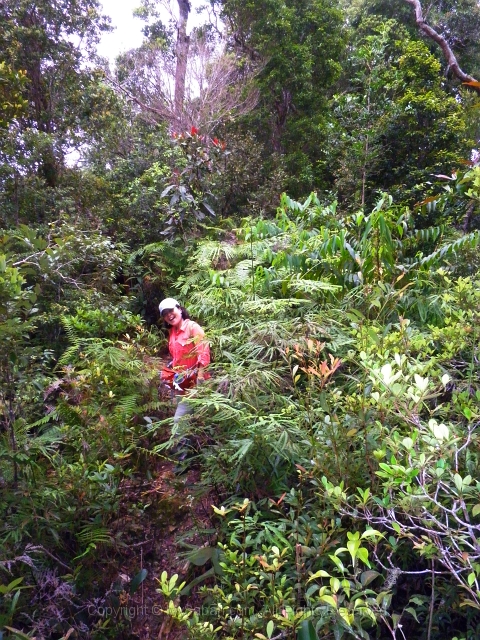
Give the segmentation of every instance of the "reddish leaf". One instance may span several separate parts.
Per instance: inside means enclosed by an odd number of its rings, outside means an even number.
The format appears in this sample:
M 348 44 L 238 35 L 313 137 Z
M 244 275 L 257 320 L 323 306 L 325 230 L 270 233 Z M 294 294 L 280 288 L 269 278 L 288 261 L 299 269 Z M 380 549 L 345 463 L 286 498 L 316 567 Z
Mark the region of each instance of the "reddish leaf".
M 419 207 L 429 203 L 434 202 L 438 200 L 438 196 L 431 196 L 422 201 L 418 203 L 416 203 L 415 207 Z

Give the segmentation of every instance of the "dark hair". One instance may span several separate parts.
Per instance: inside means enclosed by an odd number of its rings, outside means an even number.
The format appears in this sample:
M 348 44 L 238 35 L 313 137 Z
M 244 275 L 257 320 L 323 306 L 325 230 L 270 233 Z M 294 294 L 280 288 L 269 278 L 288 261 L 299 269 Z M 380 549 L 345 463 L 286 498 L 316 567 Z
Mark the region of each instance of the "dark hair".
M 178 305 L 178 309 L 179 308 L 181 312 L 181 316 L 183 320 L 188 319 L 190 319 L 190 316 L 188 312 L 184 306 Z M 163 323 L 165 328 L 166 328 L 170 329 L 172 325 L 168 324 L 164 319 Z M 161 316 L 162 318 L 163 320 L 163 316 Z
M 190 316 L 188 312 L 184 306 L 179 305 L 179 307 L 181 311 L 182 319 L 190 319 Z

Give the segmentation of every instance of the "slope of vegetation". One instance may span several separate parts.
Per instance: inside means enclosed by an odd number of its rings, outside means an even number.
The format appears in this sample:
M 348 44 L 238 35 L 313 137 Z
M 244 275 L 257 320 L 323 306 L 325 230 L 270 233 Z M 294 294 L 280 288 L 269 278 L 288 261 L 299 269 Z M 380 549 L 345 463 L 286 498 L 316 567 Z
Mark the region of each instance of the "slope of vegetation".
M 211 10 L 225 25 L 224 41 L 211 25 L 192 31 L 188 61 L 204 60 L 205 88 L 224 80 L 207 107 L 180 76 L 182 49 L 155 4 L 143 2 L 140 12 L 146 21 L 144 47 L 121 56 L 112 75 L 93 56 L 94 43 L 106 25 L 95 0 L 28 3 L 5 1 L 0 10 L 5 27 L 0 44 L 0 638 L 233 638 L 475 640 L 480 632 L 479 330 L 480 318 L 479 232 L 480 166 L 468 157 L 478 135 L 478 82 L 462 85 L 444 70 L 440 51 L 416 32 L 406 3 L 395 15 L 381 2 L 268 2 L 211 2 Z M 165 295 L 177 297 L 206 329 L 213 355 L 210 379 L 189 393 L 196 417 L 172 430 L 172 400 L 160 385 L 159 371 L 168 353 L 157 305 Z M 469 0 L 458 4 L 456 22 L 446 3 L 434 2 L 434 26 L 465 65 L 475 66 L 479 53 L 464 15 L 479 16 Z M 169 83 L 184 89 L 171 102 L 159 91 Z M 178 456 L 187 443 L 189 458 L 179 464 Z M 185 29 L 189 8 L 185 5 L 179 19 Z

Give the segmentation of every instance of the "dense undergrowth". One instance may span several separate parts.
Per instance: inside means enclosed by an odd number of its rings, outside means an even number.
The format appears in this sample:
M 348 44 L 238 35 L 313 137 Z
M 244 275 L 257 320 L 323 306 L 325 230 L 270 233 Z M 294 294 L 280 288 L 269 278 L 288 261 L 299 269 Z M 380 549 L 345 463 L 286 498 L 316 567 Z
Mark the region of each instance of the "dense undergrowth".
M 362 639 L 475 640 L 480 636 L 479 331 L 479 217 L 480 190 L 478 94 L 480 6 L 475 0 L 430 3 L 423 21 L 420 2 L 393 3 L 380 0 L 210 0 L 186 29 L 195 2 L 139 0 L 135 13 L 144 23 L 142 46 L 118 56 L 114 68 L 95 54 L 97 41 L 110 26 L 98 0 L 1 0 L 0 51 L 0 638 L 68 639 Z M 157 307 L 164 296 L 179 298 L 206 330 L 212 349 L 211 379 L 189 393 L 195 417 L 172 432 L 172 402 L 158 381 L 167 346 Z M 170 3 L 172 22 L 162 13 Z
M 1 586 L 0 633 L 7 637 L 95 638 L 132 637 L 117 619 L 100 619 L 94 613 L 139 588 L 146 570 L 129 575 L 130 583 L 117 582 L 122 553 L 142 538 L 142 521 L 160 516 L 149 512 L 147 500 L 131 501 L 122 488 L 137 477 L 149 481 L 156 462 L 168 456 L 181 435 L 190 434 L 201 475 L 198 494 L 214 492 L 210 528 L 200 532 L 204 544 L 188 547 L 187 560 L 198 569 L 183 580 L 166 572 L 158 577 L 165 610 L 190 638 L 465 638 L 478 638 L 480 618 L 479 352 L 480 289 L 478 271 L 478 231 L 464 236 L 449 226 L 418 229 L 410 212 L 382 194 L 372 212 L 338 216 L 335 202 L 323 206 L 313 193 L 303 204 L 283 195 L 275 220 L 245 219 L 237 229 L 213 230 L 198 242 L 183 272 L 175 272 L 169 243 L 153 244 L 132 255 L 100 234 L 70 228 L 32 230 L 25 226 L 3 235 L 0 256 L 1 477 Z M 161 330 L 138 315 L 142 304 L 154 305 L 165 291 L 177 295 L 205 325 L 214 355 L 211 380 L 191 393 L 196 418 L 169 437 L 171 405 L 158 391 L 158 369 L 166 340 Z M 189 606 L 193 594 L 202 601 L 202 608 Z

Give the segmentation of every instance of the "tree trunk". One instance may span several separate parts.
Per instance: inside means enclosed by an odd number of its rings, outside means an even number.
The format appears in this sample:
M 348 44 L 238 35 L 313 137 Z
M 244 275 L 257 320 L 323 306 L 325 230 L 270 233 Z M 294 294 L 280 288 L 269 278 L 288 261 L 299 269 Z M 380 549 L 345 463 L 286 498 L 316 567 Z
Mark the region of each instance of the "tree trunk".
M 189 14 L 191 7 L 189 0 L 177 0 L 179 9 L 179 19 L 177 31 L 176 56 L 175 85 L 175 93 L 174 97 L 175 109 L 175 114 L 180 127 L 185 128 L 188 124 L 183 121 L 183 110 L 185 91 L 185 83 L 187 63 L 189 50 L 190 38 L 187 34 L 187 23 Z
M 33 108 L 34 120 L 34 126 L 42 133 L 51 134 L 54 130 L 51 100 L 42 69 L 42 60 L 45 55 L 39 35 L 37 38 L 30 38 L 28 45 L 28 54 L 26 68 L 26 73 L 29 80 L 28 90 L 29 94 L 29 101 Z M 49 187 L 56 188 L 58 179 L 58 168 L 52 143 L 46 146 L 41 155 L 41 164 L 39 172 Z M 41 32 L 42 24 L 37 12 L 34 8 L 22 17 L 21 22 L 22 26 L 30 32 Z
M 282 91 L 281 98 L 276 99 L 274 105 L 276 115 L 272 135 L 272 145 L 276 153 L 282 153 L 284 152 L 281 141 L 285 126 L 288 114 L 292 111 L 296 111 L 292 101 L 292 96 L 290 91 L 283 89 Z

